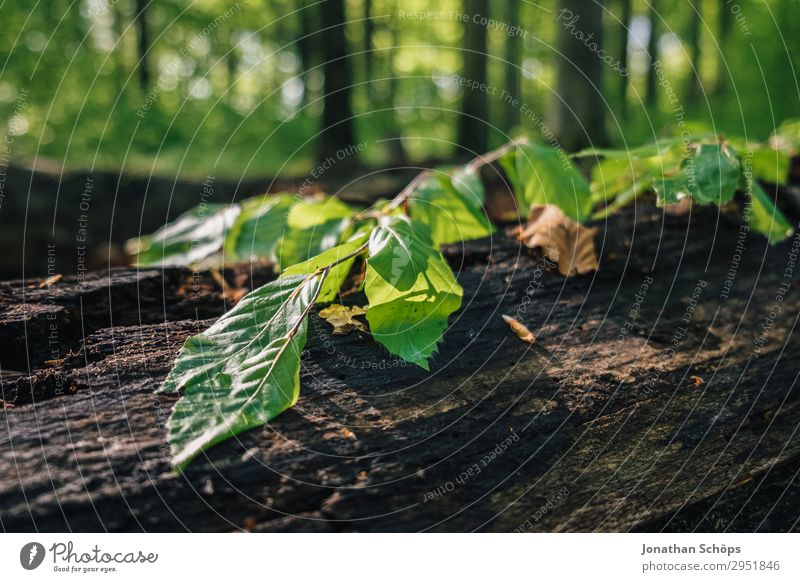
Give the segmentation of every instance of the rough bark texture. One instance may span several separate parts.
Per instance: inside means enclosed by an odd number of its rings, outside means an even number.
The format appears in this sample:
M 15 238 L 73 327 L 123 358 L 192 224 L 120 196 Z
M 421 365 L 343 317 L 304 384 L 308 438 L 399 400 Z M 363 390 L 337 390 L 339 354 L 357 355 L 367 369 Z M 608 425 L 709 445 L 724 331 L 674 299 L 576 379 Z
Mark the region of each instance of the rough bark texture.
M 0 284 L 0 360 L 3 401 L 14 406 L 0 413 L 0 521 L 5 531 L 54 530 L 455 531 L 618 531 L 639 530 L 784 531 L 798 529 L 800 455 L 797 323 L 800 295 L 794 273 L 785 279 L 792 241 L 771 248 L 755 233 L 740 237 L 739 225 L 707 208 L 677 217 L 643 204 L 597 226 L 601 268 L 595 275 L 564 279 L 503 234 L 445 250 L 465 290 L 464 308 L 455 316 L 429 372 L 396 363 L 364 333 L 332 337 L 328 324 L 312 314 L 299 404 L 266 427 L 214 448 L 179 477 L 170 471 L 164 424 L 176 396 L 155 394 L 183 341 L 206 326 L 227 307 L 210 275 L 179 270 L 119 270 L 91 275 L 80 289 L 68 278 L 42 289 L 33 282 Z M 225 274 L 230 284 L 252 287 L 272 277 L 267 265 Z M 499 315 L 515 315 L 539 336 L 533 347 L 516 339 Z M 762 328 L 777 302 L 780 308 L 767 331 Z

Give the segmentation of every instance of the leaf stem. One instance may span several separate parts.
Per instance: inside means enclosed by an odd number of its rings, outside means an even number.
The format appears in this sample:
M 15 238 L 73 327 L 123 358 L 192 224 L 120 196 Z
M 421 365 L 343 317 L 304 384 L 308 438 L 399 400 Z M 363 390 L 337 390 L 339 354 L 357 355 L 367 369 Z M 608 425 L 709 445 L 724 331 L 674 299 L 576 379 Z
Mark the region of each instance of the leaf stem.
M 517 138 L 507 143 L 500 147 L 485 154 L 478 156 L 468 163 L 467 168 L 474 173 L 476 171 L 485 165 L 493 163 L 520 145 L 527 143 L 527 139 L 523 138 Z
M 308 276 L 307 280 L 309 280 L 313 277 L 322 274 L 324 279 L 328 274 L 332 268 L 353 258 L 364 252 L 369 247 L 369 238 L 365 242 L 352 252 L 323 267 L 319 268 Z
M 476 157 L 465 166 L 471 171 L 475 172 L 485 165 L 493 163 L 520 145 L 527 143 L 527 139 L 523 138 L 518 138 L 507 143 L 500 147 L 485 154 L 480 155 Z M 403 205 L 419 186 L 429 177 L 434 174 L 432 169 L 424 169 L 384 208 L 383 213 L 391 211 Z
M 433 174 L 432 169 L 425 169 L 418 174 L 385 208 L 384 213 L 395 209 L 402 205 L 425 180 Z

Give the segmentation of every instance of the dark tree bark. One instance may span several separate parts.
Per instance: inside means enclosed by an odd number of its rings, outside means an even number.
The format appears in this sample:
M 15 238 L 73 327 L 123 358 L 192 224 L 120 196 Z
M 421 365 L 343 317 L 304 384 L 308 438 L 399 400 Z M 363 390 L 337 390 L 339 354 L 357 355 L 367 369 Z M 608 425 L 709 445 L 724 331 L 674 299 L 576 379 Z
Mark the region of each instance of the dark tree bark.
M 571 151 L 590 146 L 605 146 L 608 142 L 605 124 L 605 113 L 603 103 L 603 69 L 605 65 L 598 53 L 603 48 L 602 0 L 559 0 L 557 18 L 558 54 L 556 61 L 557 70 L 556 93 L 551 114 L 551 128 L 563 148 Z
M 328 0 L 320 5 L 321 27 L 322 25 L 321 39 L 325 59 L 323 64 L 324 80 L 324 107 L 320 140 L 320 159 L 333 155 L 339 149 L 348 147 L 354 143 L 351 97 L 352 87 L 349 54 L 345 32 L 346 17 L 344 0 Z M 348 158 L 351 162 L 356 160 Z
M 646 104 L 653 107 L 657 102 L 657 75 L 656 64 L 658 61 L 658 0 L 650 0 L 650 9 L 649 13 L 650 29 L 650 33 L 647 50 L 649 59 L 649 66 L 646 78 Z
M 463 46 L 463 61 L 462 76 L 478 86 L 487 83 L 487 27 L 472 21 L 472 15 L 488 15 L 488 0 L 464 0 L 464 14 L 471 16 L 464 25 Z M 462 107 L 458 127 L 458 145 L 471 155 L 485 152 L 488 148 L 488 93 L 480 88 L 471 89 L 465 87 L 462 100 Z
M 620 64 L 620 69 L 625 71 L 625 75 L 620 71 L 619 87 L 620 103 L 620 113 L 623 120 L 627 119 L 628 109 L 627 99 L 628 87 L 628 53 L 629 45 L 628 41 L 629 33 L 629 28 L 632 15 L 632 0 L 621 0 L 620 27 L 620 43 L 618 60 Z
M 653 228 L 654 207 L 645 203 L 598 224 L 603 253 L 598 273 L 564 280 L 505 236 L 444 247 L 444 255 L 457 272 L 466 297 L 427 373 L 413 366 L 371 366 L 393 361 L 366 333 L 331 337 L 329 324 L 312 312 L 304 351 L 299 404 L 263 428 L 249 431 L 210 449 L 179 476 L 170 472 L 165 423 L 177 395 L 156 393 L 186 338 L 208 327 L 229 306 L 210 273 L 178 269 L 122 269 L 88 274 L 82 285 L 67 277 L 41 290 L 35 281 L 0 282 L 0 502 L 3 531 L 421 531 L 630 531 L 789 531 L 798 527 L 800 451 L 797 429 L 800 407 L 796 359 L 800 336 L 795 326 L 800 294 L 788 292 L 761 356 L 753 358 L 753 330 L 759 330 L 783 278 L 790 243 L 772 247 L 755 235 L 738 250 L 738 226 L 725 223 L 711 207 L 697 207 L 690 216 L 666 217 L 662 228 Z M 274 276 L 267 268 L 244 265 L 224 273 L 230 285 L 258 286 Z M 545 329 L 533 347 L 516 339 L 499 316 L 514 312 L 530 329 Z M 739 266 L 727 300 L 720 299 L 734 255 Z M 654 281 L 633 320 L 630 309 L 650 276 Z M 699 281 L 708 282 L 693 308 L 690 324 L 683 321 Z M 63 351 L 53 359 L 50 330 L 55 329 Z M 535 296 L 531 299 L 531 273 L 538 272 Z M 459 477 L 476 464 L 481 471 Z
M 138 73 L 140 89 L 145 92 L 149 90 L 150 84 L 149 53 L 150 47 L 150 41 L 148 24 L 147 19 L 147 10 L 150 0 L 135 0 L 135 24 L 137 33 Z
M 508 35 L 505 40 L 504 69 L 505 79 L 504 83 L 505 89 L 513 99 L 521 100 L 520 68 L 522 64 L 522 38 L 515 35 Z M 520 107 L 503 102 L 504 117 L 503 130 L 509 132 L 520 123 Z M 506 0 L 505 20 L 511 26 L 521 26 L 521 0 Z
M 686 99 L 688 103 L 696 102 L 700 95 L 701 91 L 702 83 L 700 71 L 702 55 L 700 32 L 702 16 L 702 0 L 690 0 L 690 4 L 692 8 L 688 12 L 690 17 L 690 21 L 687 36 L 688 52 L 688 56 L 690 64 L 690 71 L 686 91 Z

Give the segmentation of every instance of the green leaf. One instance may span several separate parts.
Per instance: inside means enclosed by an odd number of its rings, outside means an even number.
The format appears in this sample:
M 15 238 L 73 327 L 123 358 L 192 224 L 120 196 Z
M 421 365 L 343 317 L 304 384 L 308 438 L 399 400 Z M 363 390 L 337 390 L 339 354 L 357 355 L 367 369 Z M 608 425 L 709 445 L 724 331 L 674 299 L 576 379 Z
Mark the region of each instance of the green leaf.
M 206 331 L 187 340 L 163 387 L 168 392 L 184 390 L 184 396 L 176 403 L 168 423 L 169 442 L 172 448 L 174 467 L 182 469 L 200 452 L 241 432 L 263 425 L 293 405 L 298 398 L 300 355 L 306 341 L 307 315 L 321 284 L 320 277 L 294 276 L 274 281 L 252 292 Z
M 170 265 L 187 266 L 207 258 L 221 250 L 226 232 L 234 222 L 240 211 L 239 206 L 224 204 L 202 204 L 181 215 L 174 221 L 164 226 L 153 234 L 128 241 L 126 247 L 129 253 L 136 255 L 136 264 L 142 266 L 165 266 Z
M 658 205 L 675 203 L 687 196 L 691 196 L 693 201 L 700 204 L 708 204 L 713 203 L 719 206 L 731 201 L 741 181 L 742 172 L 740 161 L 735 151 L 727 145 L 716 143 L 712 144 L 699 144 L 693 150 L 681 163 L 678 175 L 666 175 L 655 180 L 654 187 L 658 196 Z
M 792 235 L 794 230 L 790 222 L 775 205 L 769 195 L 757 182 L 752 182 L 752 189 L 749 193 L 752 206 L 750 217 L 750 228 L 766 236 L 771 244 L 775 244 Z
M 283 272 L 282 277 L 313 273 L 320 269 L 328 266 L 357 251 L 368 240 L 369 232 L 359 232 L 346 242 L 323 252 L 308 260 L 288 268 Z M 326 303 L 334 300 L 351 269 L 355 261 L 355 257 L 343 261 L 332 267 L 321 288 L 318 299 L 318 303 Z
M 290 194 L 269 194 L 244 200 L 241 205 L 241 211 L 225 239 L 225 257 L 227 261 L 248 261 L 254 258 L 267 259 L 277 261 L 277 250 L 286 229 L 288 211 L 297 200 L 297 196 Z
M 436 245 L 452 243 L 489 236 L 493 232 L 493 228 L 482 208 L 483 194 L 483 187 L 475 172 L 469 172 L 463 169 L 458 169 L 451 175 L 439 171 L 423 182 L 409 199 L 409 210 L 412 218 L 427 225 L 431 233 L 433 241 Z
M 575 221 L 582 222 L 588 217 L 592 207 L 592 197 L 589 186 L 581 174 L 569 158 L 560 150 L 544 145 L 532 143 L 519 146 L 516 150 L 501 158 L 500 162 L 507 174 L 515 191 L 520 211 L 526 214 L 531 205 L 553 205 L 558 207 L 568 216 Z
M 453 186 L 460 193 L 468 200 L 474 201 L 476 207 L 481 208 L 485 201 L 485 195 L 483 185 L 478 171 L 468 166 L 458 166 L 453 168 L 449 172 Z
M 753 178 L 774 184 L 785 185 L 788 180 L 790 162 L 790 158 L 786 152 L 764 147 L 758 147 L 751 150 L 751 166 Z
M 791 118 L 783 121 L 773 134 L 771 142 L 777 142 L 781 149 L 788 149 L 797 150 L 800 145 L 800 118 Z
M 714 203 L 719 206 L 731 201 L 740 183 L 741 175 L 741 165 L 737 154 L 729 146 L 718 144 L 702 144 L 698 146 L 694 154 L 682 162 L 682 170 L 687 179 L 689 189 L 694 201 L 704 204 Z M 694 165 L 695 179 L 692 180 L 692 165 Z
M 590 188 L 594 204 L 613 201 L 622 193 L 630 189 L 637 177 L 630 160 L 625 158 L 608 158 L 596 164 L 592 170 Z
M 307 260 L 336 245 L 346 237 L 352 211 L 348 205 L 333 197 L 326 197 L 310 200 L 303 200 L 292 206 L 287 219 L 287 230 L 279 249 L 279 264 L 282 269 Z
M 391 353 L 428 370 L 429 360 L 441 340 L 450 315 L 460 307 L 463 293 L 449 266 L 431 239 L 426 226 L 401 216 L 382 217 L 370 238 L 365 287 L 369 303 L 367 317 L 373 337 Z

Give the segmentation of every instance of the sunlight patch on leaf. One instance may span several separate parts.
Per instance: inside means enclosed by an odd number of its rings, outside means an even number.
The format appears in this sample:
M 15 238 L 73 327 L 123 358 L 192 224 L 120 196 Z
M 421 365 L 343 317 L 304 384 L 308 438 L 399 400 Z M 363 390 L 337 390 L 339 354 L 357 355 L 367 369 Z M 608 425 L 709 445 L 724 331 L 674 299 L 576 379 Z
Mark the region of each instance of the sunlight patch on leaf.
M 241 432 L 263 425 L 293 405 L 298 398 L 300 355 L 306 341 L 307 315 L 319 289 L 322 278 L 301 276 L 278 279 L 250 293 L 206 331 L 187 340 L 162 388 L 166 392 L 184 391 L 184 396 L 176 403 L 168 424 L 168 439 L 172 449 L 174 467 L 182 469 L 200 452 Z
M 450 315 L 460 307 L 463 293 L 449 266 L 435 246 L 425 225 L 411 222 L 407 217 L 382 217 L 370 238 L 365 287 L 369 303 L 367 317 L 373 337 L 391 353 L 429 370 L 429 360 L 441 340 Z

